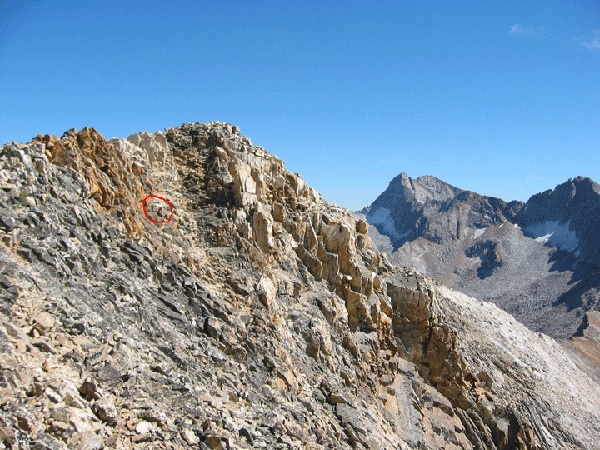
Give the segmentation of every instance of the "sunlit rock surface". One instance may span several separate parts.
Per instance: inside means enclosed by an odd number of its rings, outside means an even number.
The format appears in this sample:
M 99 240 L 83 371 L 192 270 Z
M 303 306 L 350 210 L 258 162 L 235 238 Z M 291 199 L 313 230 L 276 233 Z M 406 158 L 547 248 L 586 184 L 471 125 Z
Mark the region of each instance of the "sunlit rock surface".
M 41 135 L 28 144 L 8 143 L 0 149 L 0 372 L 0 443 L 6 448 L 211 448 L 368 448 L 372 449 L 449 448 L 595 448 L 600 440 L 600 391 L 597 383 L 551 338 L 530 331 L 500 309 L 438 285 L 411 269 L 392 266 L 370 241 L 367 223 L 328 203 L 296 174 L 288 172 L 280 159 L 255 146 L 232 125 L 195 123 L 153 134 L 140 132 L 126 140 L 106 140 L 93 129 L 71 130 L 60 138 Z M 141 205 L 149 195 L 158 195 L 173 204 L 173 218 L 164 224 L 149 221 Z

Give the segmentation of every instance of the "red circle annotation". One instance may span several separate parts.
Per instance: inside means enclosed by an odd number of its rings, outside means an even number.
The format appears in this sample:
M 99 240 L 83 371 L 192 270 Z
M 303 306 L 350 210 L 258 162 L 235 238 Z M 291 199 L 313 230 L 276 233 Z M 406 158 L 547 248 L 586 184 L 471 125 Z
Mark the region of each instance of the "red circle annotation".
M 158 224 L 163 224 L 168 223 L 172 220 L 173 216 L 173 207 L 170 201 L 167 199 L 157 195 L 151 194 L 146 196 L 142 202 L 142 207 L 144 214 L 149 221 Z M 169 208 L 170 214 L 168 218 L 161 219 L 163 208 L 156 205 L 157 202 L 152 202 L 153 204 L 149 206 L 156 206 L 156 208 L 150 211 L 154 216 L 156 212 L 157 219 L 153 218 L 149 215 L 147 207 L 147 202 L 151 199 L 157 199 L 166 204 Z

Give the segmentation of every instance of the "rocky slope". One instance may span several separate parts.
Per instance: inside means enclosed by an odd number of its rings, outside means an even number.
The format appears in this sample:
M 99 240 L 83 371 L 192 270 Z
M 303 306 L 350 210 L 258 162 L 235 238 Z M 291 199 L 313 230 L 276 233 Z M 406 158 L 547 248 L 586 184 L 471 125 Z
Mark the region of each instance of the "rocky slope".
M 0 447 L 16 449 L 187 448 L 371 448 L 375 449 L 442 448 L 598 448 L 600 437 L 600 386 L 550 337 L 533 333 L 498 308 L 445 288 L 411 270 L 393 267 L 369 240 L 367 223 L 326 202 L 296 174 L 286 171 L 282 162 L 226 124 L 187 124 L 155 134 L 143 133 L 107 141 L 93 129 L 69 130 L 61 138 L 40 135 L 28 144 L 6 143 L 0 151 Z
M 481 299 L 492 301 L 532 329 L 562 338 L 570 337 L 580 328 L 586 311 L 600 309 L 600 185 L 587 178 L 575 178 L 549 191 L 533 196 L 527 203 L 513 202 L 509 203 L 456 188 L 433 177 L 421 177 L 413 180 L 404 173 L 392 180 L 387 190 L 364 212 L 367 222 L 373 225 L 370 233 L 380 249 L 387 252 L 392 262 L 413 267 L 445 284 Z

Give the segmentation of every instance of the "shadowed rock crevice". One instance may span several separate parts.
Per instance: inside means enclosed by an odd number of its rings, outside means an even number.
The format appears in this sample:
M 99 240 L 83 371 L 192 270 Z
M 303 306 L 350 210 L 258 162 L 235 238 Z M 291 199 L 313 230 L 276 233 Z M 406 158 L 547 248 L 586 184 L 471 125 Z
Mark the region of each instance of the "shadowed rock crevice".
M 478 258 L 481 260 L 481 264 L 477 269 L 477 276 L 481 279 L 487 278 L 493 274 L 494 270 L 502 266 L 502 262 L 499 258 L 497 245 L 498 244 L 492 241 L 485 241 L 477 243 L 465 251 L 465 256 L 472 258 Z

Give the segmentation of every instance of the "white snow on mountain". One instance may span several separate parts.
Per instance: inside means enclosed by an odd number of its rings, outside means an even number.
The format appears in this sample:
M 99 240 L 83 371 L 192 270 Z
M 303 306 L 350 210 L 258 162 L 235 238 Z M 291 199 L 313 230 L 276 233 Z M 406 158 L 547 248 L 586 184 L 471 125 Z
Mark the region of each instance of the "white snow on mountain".
M 480 228 L 476 229 L 474 233 L 473 238 L 476 239 L 480 237 L 484 234 L 487 229 L 487 227 L 483 227 L 485 228 Z
M 395 226 L 395 222 L 391 216 L 391 213 L 389 209 L 380 207 L 376 210 L 370 213 L 368 217 L 369 224 L 375 225 L 379 225 L 382 229 L 383 233 L 390 237 L 394 241 L 408 236 L 409 232 L 402 233 L 398 232 Z
M 549 245 L 558 247 L 562 250 L 572 252 L 576 250 L 578 246 L 578 242 L 576 233 L 570 229 L 570 221 L 562 224 L 557 221 L 546 221 L 534 225 L 528 226 L 525 231 L 535 239 L 536 241 L 545 243 Z

